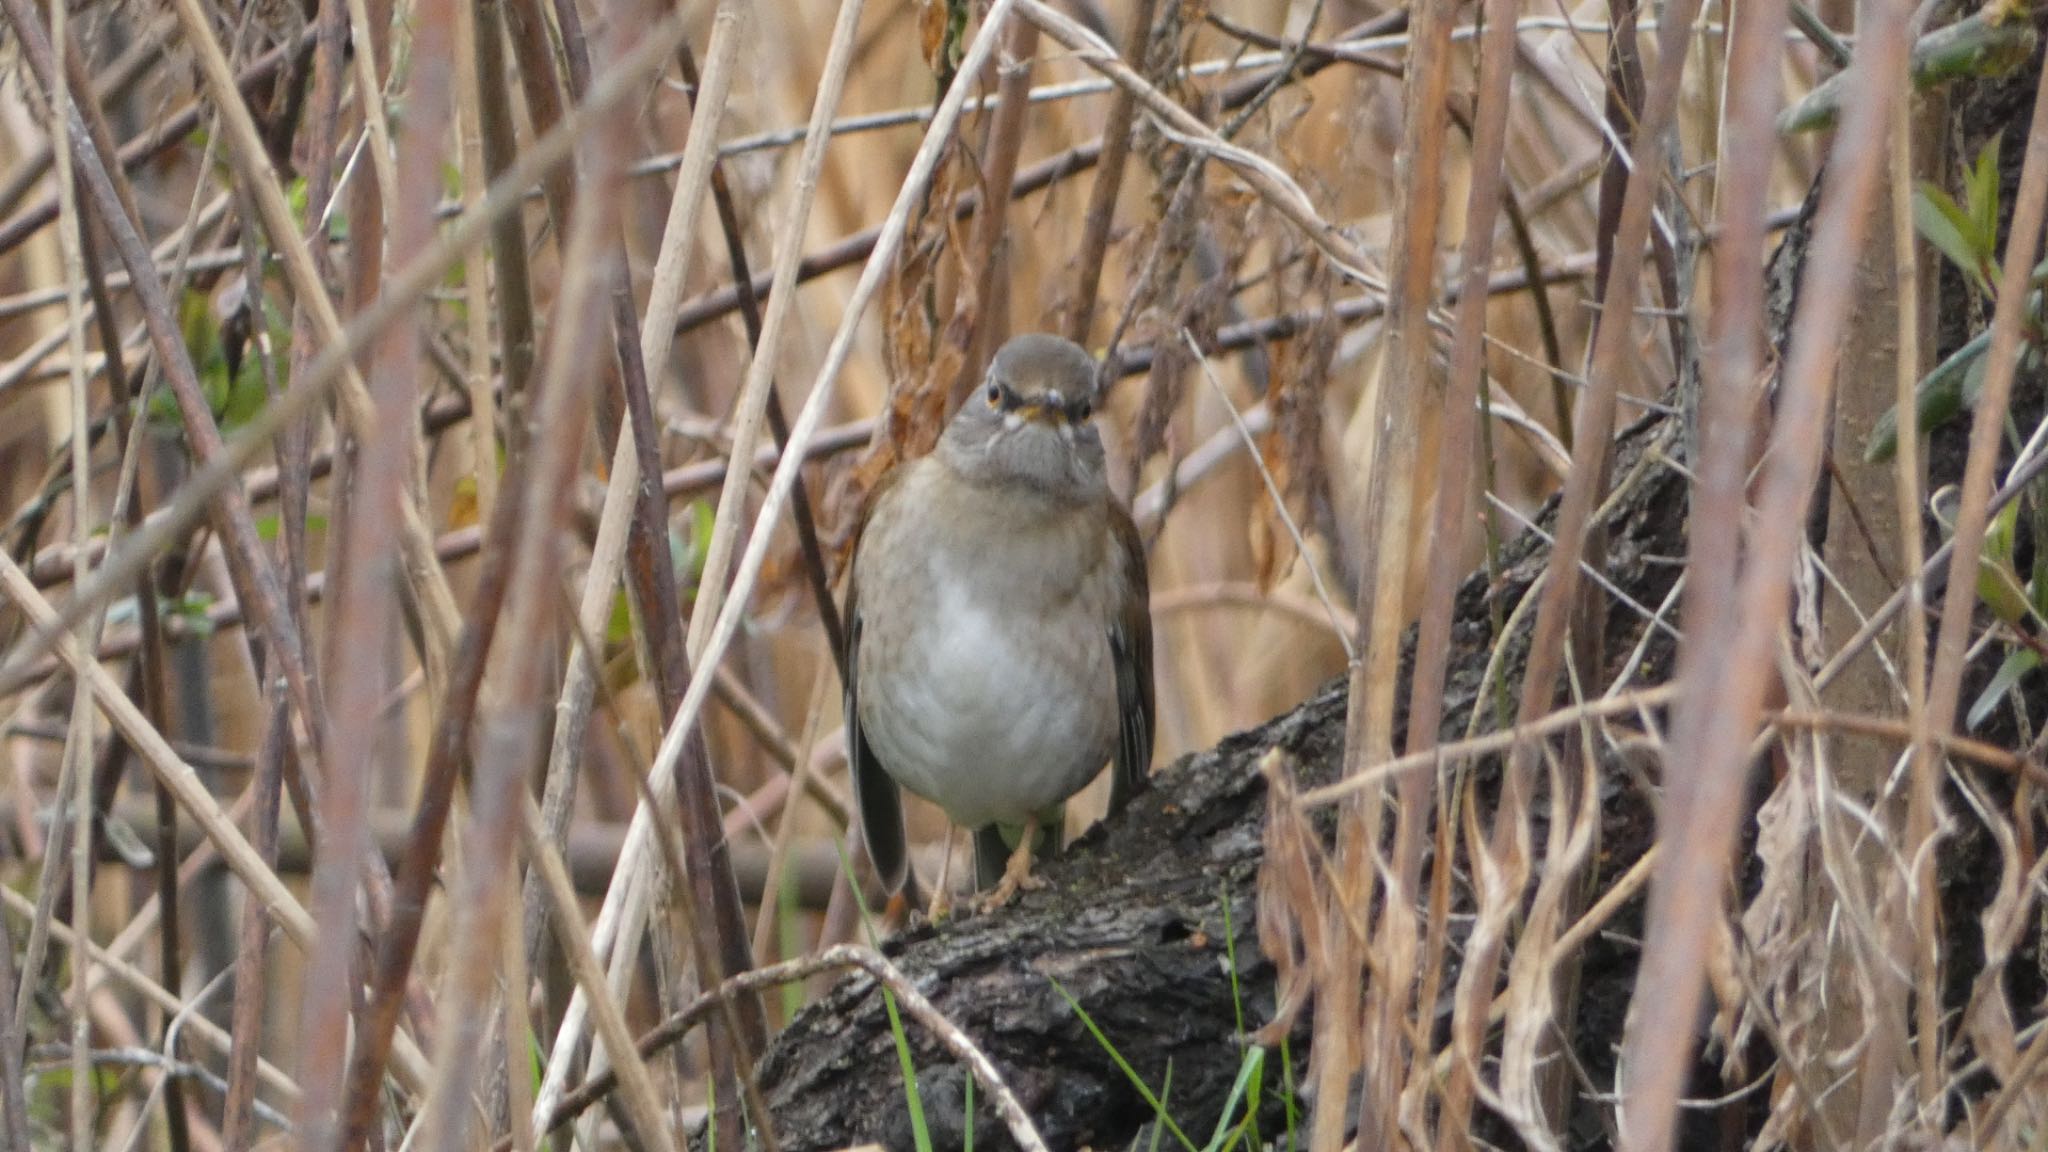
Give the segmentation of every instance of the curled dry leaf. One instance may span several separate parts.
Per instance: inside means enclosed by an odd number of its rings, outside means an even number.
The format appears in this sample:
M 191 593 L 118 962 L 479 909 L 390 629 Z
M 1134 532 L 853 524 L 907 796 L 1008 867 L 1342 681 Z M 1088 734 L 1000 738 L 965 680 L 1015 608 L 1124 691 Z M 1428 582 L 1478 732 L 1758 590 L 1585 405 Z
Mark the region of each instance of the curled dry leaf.
M 1273 1018 L 1251 1036 L 1254 1043 L 1274 1046 L 1290 1037 L 1295 1019 L 1308 1002 L 1316 960 L 1322 954 L 1320 885 L 1314 863 L 1318 841 L 1307 815 L 1296 805 L 1294 775 L 1287 753 L 1275 746 L 1258 763 L 1268 788 L 1268 812 L 1264 830 L 1265 849 L 1258 876 L 1258 933 L 1261 950 L 1275 966 L 1277 994 Z

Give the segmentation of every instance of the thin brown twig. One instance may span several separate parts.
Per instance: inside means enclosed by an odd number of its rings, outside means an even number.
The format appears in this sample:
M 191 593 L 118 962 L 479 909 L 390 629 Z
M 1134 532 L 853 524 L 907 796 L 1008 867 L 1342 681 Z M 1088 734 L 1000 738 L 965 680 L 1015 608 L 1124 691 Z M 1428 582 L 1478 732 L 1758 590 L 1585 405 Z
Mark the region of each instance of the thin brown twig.
M 948 409 L 980 383 L 997 344 L 1008 336 L 1009 198 L 998 191 L 1012 186 L 1023 141 L 1033 59 L 1038 50 L 1039 28 L 1027 21 L 1013 21 L 1007 32 L 1007 39 L 994 64 L 998 104 L 982 153 L 978 179 L 983 192 L 977 207 L 969 250 L 965 253 L 973 282 L 965 302 L 973 314 L 972 333 L 956 379 L 952 383 Z
M 1079 277 L 1069 317 L 1067 337 L 1086 347 L 1093 324 L 1102 271 L 1132 138 L 1136 105 L 1135 94 L 1126 88 L 1117 87 L 1104 124 L 1101 153 L 1084 217 L 1082 237 L 1075 261 Z M 1128 13 L 1122 53 L 1130 59 L 1143 59 L 1152 31 L 1157 0 L 1136 0 Z

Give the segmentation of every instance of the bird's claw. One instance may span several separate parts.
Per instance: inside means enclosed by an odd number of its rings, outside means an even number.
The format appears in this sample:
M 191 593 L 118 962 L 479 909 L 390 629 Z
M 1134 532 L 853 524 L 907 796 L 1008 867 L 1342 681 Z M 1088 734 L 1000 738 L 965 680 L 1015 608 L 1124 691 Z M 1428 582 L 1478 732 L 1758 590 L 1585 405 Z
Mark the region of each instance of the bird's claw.
M 996 887 L 981 901 L 980 911 L 987 912 L 1004 907 L 1014 900 L 1020 891 L 1030 891 L 1045 888 L 1046 880 L 1032 873 L 1034 835 L 1028 831 L 1019 846 L 1008 859 L 1003 876 Z

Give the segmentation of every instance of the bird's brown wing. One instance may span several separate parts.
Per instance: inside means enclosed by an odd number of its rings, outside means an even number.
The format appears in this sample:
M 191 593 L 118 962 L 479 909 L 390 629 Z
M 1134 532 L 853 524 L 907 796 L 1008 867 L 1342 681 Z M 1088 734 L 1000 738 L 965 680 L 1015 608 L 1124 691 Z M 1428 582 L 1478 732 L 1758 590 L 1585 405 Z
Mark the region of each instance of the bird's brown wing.
M 1116 677 L 1120 718 L 1119 737 L 1111 786 L 1110 813 L 1118 812 L 1147 782 L 1155 725 L 1155 704 L 1147 564 L 1142 536 L 1128 514 L 1112 500 L 1109 506 L 1111 524 L 1124 577 L 1125 595 L 1111 624 L 1109 637 Z
M 868 525 L 905 471 L 901 465 L 884 476 L 871 495 L 855 537 L 843 615 L 845 644 L 843 707 L 849 769 L 867 852 L 888 892 L 900 889 L 907 875 L 906 833 L 899 784 L 882 766 L 865 739 L 859 708 L 859 651 L 862 634 L 862 620 L 859 608 L 858 560 Z

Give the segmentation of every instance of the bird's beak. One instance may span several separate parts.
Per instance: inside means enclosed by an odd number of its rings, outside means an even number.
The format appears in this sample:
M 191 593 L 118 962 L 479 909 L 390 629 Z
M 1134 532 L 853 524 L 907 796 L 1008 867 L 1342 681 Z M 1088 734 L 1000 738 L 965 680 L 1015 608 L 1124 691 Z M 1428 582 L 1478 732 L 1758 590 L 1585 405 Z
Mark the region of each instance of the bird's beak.
M 1047 396 L 1036 396 L 1025 400 L 1018 406 L 1017 413 L 1028 422 L 1039 423 L 1054 427 L 1059 427 L 1067 422 L 1067 410 L 1063 401 Z

